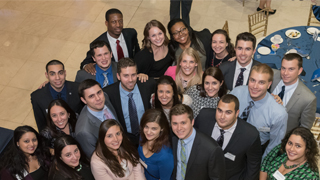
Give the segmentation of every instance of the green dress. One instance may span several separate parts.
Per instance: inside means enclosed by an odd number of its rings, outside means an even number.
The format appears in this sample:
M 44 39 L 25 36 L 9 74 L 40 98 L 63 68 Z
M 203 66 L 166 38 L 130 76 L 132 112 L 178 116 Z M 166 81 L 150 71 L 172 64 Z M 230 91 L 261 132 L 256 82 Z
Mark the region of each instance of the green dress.
M 266 172 L 267 172 L 268 176 L 268 180 L 277 180 L 273 176 L 274 173 L 279 169 L 282 164 L 282 163 L 286 158 L 287 157 L 286 153 L 283 154 L 279 156 L 278 155 L 279 150 L 281 145 L 278 145 L 269 152 L 269 153 L 264 159 L 261 165 L 261 171 Z M 307 162 L 290 172 L 284 175 L 286 180 L 319 180 L 319 173 L 311 170 L 308 163 Z

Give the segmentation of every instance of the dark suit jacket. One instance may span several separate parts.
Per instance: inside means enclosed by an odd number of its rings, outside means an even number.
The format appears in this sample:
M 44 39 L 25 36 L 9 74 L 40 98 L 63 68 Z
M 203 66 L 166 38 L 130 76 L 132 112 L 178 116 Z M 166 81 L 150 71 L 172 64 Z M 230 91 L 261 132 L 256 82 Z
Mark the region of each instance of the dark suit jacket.
M 237 60 L 235 60 L 231 62 L 229 61 L 222 63 L 219 67 L 222 72 L 224 76 L 225 83 L 230 91 L 232 91 L 233 87 L 233 80 L 234 80 L 236 64 Z M 253 66 L 261 63 L 253 59 L 252 67 Z M 246 84 L 247 86 L 248 82 L 248 80 Z
M 221 148 L 216 141 L 204 134 L 198 130 L 196 130 L 196 134 L 191 151 L 187 165 L 186 169 L 185 180 L 225 180 L 225 167 L 223 153 Z M 180 155 L 180 152 L 177 152 L 178 142 L 178 137 L 174 135 L 172 138 L 172 145 L 173 149 L 174 163 L 173 178 L 176 179 L 177 167 L 177 155 Z
M 88 105 L 85 105 L 82 110 L 79 117 L 78 118 L 75 129 L 75 137 L 81 146 L 82 149 L 88 158 L 90 158 L 92 154 L 95 149 L 97 140 L 98 140 L 99 129 L 102 122 L 102 121 L 97 118 L 88 111 L 87 106 Z M 117 115 L 111 103 L 110 103 L 108 95 L 104 92 L 105 98 L 105 104 L 115 117 L 116 120 L 118 120 Z
M 298 85 L 287 104 L 286 105 L 286 110 L 288 114 L 287 131 L 288 132 L 296 127 L 302 126 L 307 128 L 310 130 L 315 120 L 315 115 L 317 107 L 317 101 L 316 97 L 304 83 L 299 80 L 299 81 Z M 272 93 L 280 81 L 281 79 L 280 71 L 278 70 L 273 69 L 274 73 L 274 75 L 273 82 L 271 86 L 270 91 Z
M 130 59 L 134 57 L 136 53 L 140 51 L 140 49 L 137 37 L 137 33 L 135 29 L 131 28 L 124 28 L 122 31 L 127 47 Z M 84 65 L 91 63 L 95 63 L 94 62 L 92 58 L 92 55 L 89 50 L 87 53 L 87 56 L 83 61 L 80 66 L 80 69 L 82 69 Z M 110 44 L 108 39 L 107 36 L 107 31 L 106 31 L 93 41 L 97 40 L 101 40 L 106 42 L 109 44 Z M 112 61 L 115 61 L 114 57 L 112 57 Z
M 50 83 L 47 83 L 44 87 L 35 91 L 31 94 L 31 101 L 33 108 L 35 118 L 38 129 L 39 132 L 45 128 L 47 124 L 46 118 L 47 116 L 48 109 L 47 109 L 50 103 L 53 99 L 49 89 Z M 78 93 L 78 89 L 79 83 L 67 81 L 65 81 L 65 83 L 67 90 L 67 103 L 74 112 L 79 114 L 83 106 L 83 104 L 80 100 Z
M 119 121 L 126 132 L 127 132 L 127 130 L 125 120 L 123 114 L 119 87 L 120 81 L 117 82 L 104 88 L 103 87 L 103 91 L 107 93 L 109 97 L 111 103 L 115 109 L 116 112 L 119 119 Z M 150 78 L 149 79 L 149 80 L 144 83 L 139 82 L 137 79 L 137 83 L 141 96 L 144 105 L 144 109 L 146 110 L 151 108 L 150 100 L 152 92 L 153 93 L 154 93 L 155 85 L 156 83 L 154 79 Z M 140 138 L 128 133 L 128 135 L 130 139 L 133 143 L 137 145 Z
M 91 79 L 96 80 L 96 76 L 91 74 L 92 73 L 89 73 L 82 69 L 83 70 L 78 70 L 75 80 L 75 82 L 79 82 L 80 83 L 85 80 L 87 79 Z M 114 83 L 118 81 L 117 76 L 117 62 L 112 61 L 111 63 L 113 78 Z
M 229 153 L 236 156 L 234 162 L 228 158 L 225 158 L 226 170 L 226 179 L 231 180 L 252 180 L 259 179 L 260 165 L 262 156 L 262 152 L 260 138 L 259 133 L 255 127 L 239 118 L 237 120 L 237 125 L 227 146 L 223 151 L 224 154 Z M 198 128 L 202 132 L 207 135 L 211 137 L 216 121 L 215 117 L 216 113 L 216 110 L 211 108 L 203 108 L 200 112 L 195 121 L 194 127 Z

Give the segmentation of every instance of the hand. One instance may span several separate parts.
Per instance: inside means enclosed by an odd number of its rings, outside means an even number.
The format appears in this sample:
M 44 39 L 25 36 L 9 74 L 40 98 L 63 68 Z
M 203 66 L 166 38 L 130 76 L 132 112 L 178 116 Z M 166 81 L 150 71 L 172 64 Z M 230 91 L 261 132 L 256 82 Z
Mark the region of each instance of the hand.
M 41 88 L 45 87 L 45 85 L 50 81 L 46 81 L 42 83 L 38 88 L 39 89 L 43 89 Z
M 274 96 L 274 98 L 278 104 L 279 104 L 283 105 L 283 101 L 281 99 L 278 95 L 275 95 L 271 93 L 272 96 Z
M 96 73 L 95 66 L 94 68 L 95 63 L 89 63 L 88 65 L 87 63 L 83 69 L 87 72 L 93 75 L 97 74 Z
M 146 82 L 148 79 L 148 75 L 141 73 L 137 75 L 137 76 L 139 80 L 140 81 L 142 82 L 140 83 Z
M 231 58 L 227 60 L 231 62 L 235 60 L 236 58 L 236 56 L 233 56 L 235 57 L 231 57 Z

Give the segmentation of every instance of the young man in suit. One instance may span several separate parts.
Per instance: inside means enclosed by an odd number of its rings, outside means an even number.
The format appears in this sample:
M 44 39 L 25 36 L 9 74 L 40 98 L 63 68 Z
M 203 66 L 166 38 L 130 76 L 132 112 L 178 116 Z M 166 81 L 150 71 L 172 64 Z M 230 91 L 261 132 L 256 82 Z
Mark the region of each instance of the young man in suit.
M 281 71 L 274 70 L 274 74 L 273 83 L 270 90 L 273 94 L 277 95 L 281 98 L 283 102 L 283 106 L 285 106 L 289 116 L 287 126 L 287 133 L 294 128 L 301 126 L 310 129 L 315 121 L 315 116 L 317 105 L 316 96 L 305 86 L 303 82 L 298 79 L 300 74 L 303 70 L 302 64 L 302 60 L 301 56 L 295 53 L 291 53 L 285 55 L 282 60 Z
M 229 94 L 222 96 L 218 104 L 217 109 L 206 108 L 201 110 L 195 121 L 194 127 L 198 128 L 200 131 L 216 140 L 221 147 L 222 147 L 225 158 L 226 170 L 226 179 L 231 180 L 245 180 L 249 179 L 254 180 L 259 179 L 260 166 L 262 154 L 261 143 L 259 133 L 256 128 L 238 117 L 239 113 L 239 101 L 234 95 Z
M 139 143 L 139 128 L 140 120 L 142 116 L 147 109 L 151 108 L 150 99 L 152 93 L 154 93 L 155 85 L 156 84 L 154 79 L 150 79 L 143 83 L 137 81 L 137 68 L 136 64 L 132 59 L 128 58 L 123 58 L 118 62 L 117 69 L 117 77 L 119 81 L 111 85 L 107 86 L 103 89 L 108 95 L 109 99 L 116 111 L 119 121 L 128 135 L 133 144 L 138 145 Z
M 260 138 L 262 146 L 263 154 L 263 158 L 276 146 L 281 143 L 281 141 L 285 135 L 286 132 L 288 115 L 285 109 L 282 105 L 277 103 L 273 96 L 267 91 L 272 83 L 273 75 L 273 71 L 268 65 L 264 64 L 259 64 L 252 67 L 251 69 L 248 86 L 240 86 L 235 88 L 231 93 L 237 97 L 240 103 L 239 113 L 239 117 L 245 120 L 249 123 L 256 127 L 260 134 Z
M 236 39 L 235 49 L 236 55 L 236 59 L 235 61 L 222 63 L 219 67 L 221 70 L 224 76 L 225 82 L 227 86 L 227 87 L 230 91 L 235 87 L 248 84 L 248 80 L 249 74 L 251 67 L 255 65 L 261 63 L 257 61 L 252 59 L 252 55 L 253 56 L 255 52 L 256 40 L 255 36 L 250 33 L 246 32 L 239 34 Z
M 113 61 L 111 61 L 112 56 L 112 52 L 110 46 L 107 42 L 99 40 L 96 40 L 90 44 L 90 52 L 95 63 L 94 67 L 96 71 L 96 72 L 95 76 L 90 73 L 89 73 L 83 69 L 78 71 L 76 77 L 75 82 L 79 82 L 79 83 L 86 79 L 92 79 L 96 80 L 100 84 L 102 88 L 108 85 L 110 85 L 117 81 L 116 73 L 117 71 L 117 63 Z
M 108 95 L 102 91 L 100 84 L 96 81 L 91 79 L 87 79 L 80 83 L 78 92 L 80 97 L 81 101 L 86 104 L 83 108 L 77 121 L 75 131 L 76 138 L 86 155 L 90 158 L 95 148 L 98 137 L 99 129 L 102 122 L 108 119 L 113 119 L 118 120 L 117 115 L 112 105 L 108 99 Z
M 48 109 L 47 109 L 51 101 L 57 99 L 63 99 L 70 107 L 75 113 L 79 114 L 83 106 L 78 95 L 78 88 L 79 84 L 74 82 L 66 81 L 66 71 L 64 68 L 64 64 L 58 60 L 50 60 L 46 65 L 46 70 L 45 75 L 49 82 L 43 87 L 31 93 L 31 101 L 37 126 L 39 132 L 46 127 L 47 123 L 46 120 Z
M 174 159 L 174 163 L 173 178 L 177 180 L 205 180 L 216 179 L 218 180 L 225 179 L 225 165 L 223 153 L 221 147 L 213 139 L 197 130 L 196 131 L 193 127 L 194 122 L 192 109 L 188 106 L 183 104 L 179 104 L 171 108 L 170 114 L 171 124 L 173 133 L 176 135 L 172 137 L 172 142 Z
M 112 61 L 118 62 L 122 57 L 128 57 L 133 58 L 136 53 L 140 51 L 140 48 L 138 43 L 137 34 L 136 30 L 132 28 L 123 28 L 123 16 L 121 11 L 117 9 L 109 9 L 105 15 L 105 20 L 106 18 L 105 24 L 108 30 L 99 36 L 96 40 L 101 40 L 106 42 L 111 45 L 111 50 L 113 53 Z M 89 50 L 86 57 L 81 64 L 80 69 L 83 69 L 88 72 L 92 74 L 96 74 L 93 64 L 94 62 L 92 58 L 92 55 Z

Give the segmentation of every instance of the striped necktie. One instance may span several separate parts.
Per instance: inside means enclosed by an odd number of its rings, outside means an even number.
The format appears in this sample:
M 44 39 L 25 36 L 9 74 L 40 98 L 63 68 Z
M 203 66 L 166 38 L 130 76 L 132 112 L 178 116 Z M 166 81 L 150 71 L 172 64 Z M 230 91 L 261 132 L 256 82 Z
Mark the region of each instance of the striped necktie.
M 180 140 L 181 144 L 181 150 L 180 154 L 181 164 L 181 174 L 182 180 L 184 180 L 185 179 L 186 169 L 187 164 L 186 159 L 186 152 L 185 145 L 186 145 L 183 140 Z

